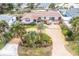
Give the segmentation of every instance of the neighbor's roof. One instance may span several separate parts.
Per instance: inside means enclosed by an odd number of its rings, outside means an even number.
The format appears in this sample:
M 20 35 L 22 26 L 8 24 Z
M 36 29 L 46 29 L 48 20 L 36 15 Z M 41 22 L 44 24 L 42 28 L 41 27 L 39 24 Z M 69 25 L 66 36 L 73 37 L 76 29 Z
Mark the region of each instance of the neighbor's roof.
M 8 22 L 10 20 L 14 17 L 16 16 L 6 15 L 0 15 L 0 20 L 4 20 Z
M 44 11 L 38 12 L 40 11 L 36 12 L 26 13 L 24 14 L 22 19 L 25 18 L 38 19 L 38 17 L 49 16 L 60 17 L 60 14 L 55 10 L 51 11 Z

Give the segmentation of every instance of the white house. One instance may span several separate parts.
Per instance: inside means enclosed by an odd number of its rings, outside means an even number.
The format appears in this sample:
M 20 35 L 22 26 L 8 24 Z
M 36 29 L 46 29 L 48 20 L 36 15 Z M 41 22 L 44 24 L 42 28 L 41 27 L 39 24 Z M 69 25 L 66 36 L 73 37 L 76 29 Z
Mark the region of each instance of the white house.
M 61 19 L 61 18 L 60 14 L 56 11 L 58 10 L 51 10 L 53 11 L 49 10 L 51 11 L 43 11 L 39 12 L 41 11 L 36 12 L 26 13 L 22 16 L 22 22 L 27 23 L 32 23 L 33 21 L 37 23 L 41 21 L 43 21 L 52 20 L 53 22 L 57 21 L 58 23 Z
M 7 15 L 0 15 L 0 20 L 4 20 L 10 25 L 16 21 L 16 16 L 13 16 L 9 15 L 11 16 Z

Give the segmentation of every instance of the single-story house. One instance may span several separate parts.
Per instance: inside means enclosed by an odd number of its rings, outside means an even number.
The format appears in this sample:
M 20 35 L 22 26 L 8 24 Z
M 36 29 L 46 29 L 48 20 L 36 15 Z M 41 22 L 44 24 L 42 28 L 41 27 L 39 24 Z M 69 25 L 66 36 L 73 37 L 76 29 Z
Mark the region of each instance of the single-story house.
M 64 11 L 60 10 L 59 10 L 64 23 L 68 28 L 72 28 L 72 27 L 70 23 L 71 19 L 74 17 L 79 16 L 79 7 L 77 8 L 71 8 L 67 10 L 62 10 Z
M 10 25 L 16 21 L 16 16 L 6 15 L 0 15 L 0 20 L 4 20 Z
M 50 11 L 43 11 L 39 12 L 41 11 L 34 12 L 26 13 L 22 16 L 21 21 L 24 21 L 25 19 L 26 23 L 28 22 L 31 23 L 33 21 L 38 22 L 42 20 L 48 20 L 57 21 L 61 19 L 61 17 L 59 13 L 58 14 L 57 10 L 54 10 Z M 26 20 L 29 19 L 29 21 Z

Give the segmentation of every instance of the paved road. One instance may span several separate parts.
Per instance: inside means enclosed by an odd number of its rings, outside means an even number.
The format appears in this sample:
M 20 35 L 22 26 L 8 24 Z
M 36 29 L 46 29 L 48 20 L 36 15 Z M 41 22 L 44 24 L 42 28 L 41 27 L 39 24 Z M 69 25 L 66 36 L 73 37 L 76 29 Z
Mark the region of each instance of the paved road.
M 18 56 L 18 46 L 20 42 L 20 39 L 16 38 L 13 39 L 8 43 L 5 45 L 5 47 L 0 50 L 0 56 Z
M 64 39 L 65 39 L 62 33 L 61 32 L 60 26 L 58 25 L 57 25 L 51 24 L 53 25 L 48 25 L 48 27 L 47 31 L 49 35 L 50 35 L 53 40 L 53 52 L 52 50 L 53 56 L 72 56 L 66 49 L 64 46 L 64 42 L 65 44 Z

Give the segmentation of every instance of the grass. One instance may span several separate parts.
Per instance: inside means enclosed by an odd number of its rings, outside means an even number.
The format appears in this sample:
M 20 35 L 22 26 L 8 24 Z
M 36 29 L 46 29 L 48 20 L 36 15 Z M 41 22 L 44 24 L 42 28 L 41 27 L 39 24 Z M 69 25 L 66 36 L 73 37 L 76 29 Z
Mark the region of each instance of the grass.
M 0 49 L 2 49 L 3 48 L 5 44 L 4 43 L 0 43 Z
M 32 25 L 28 24 L 27 25 L 23 25 L 27 28 L 32 28 L 36 27 L 36 25 Z
M 23 24 L 23 26 L 25 26 L 27 28 L 35 28 L 36 26 L 36 24 L 34 23 L 30 23 L 32 24 Z
M 1 40 L 0 41 L 0 49 L 1 49 L 5 46 L 5 42 Z
M 77 44 L 73 41 L 69 41 L 71 42 L 67 42 L 69 43 L 65 46 L 66 48 L 72 55 L 77 56 L 79 55 L 79 48 Z

